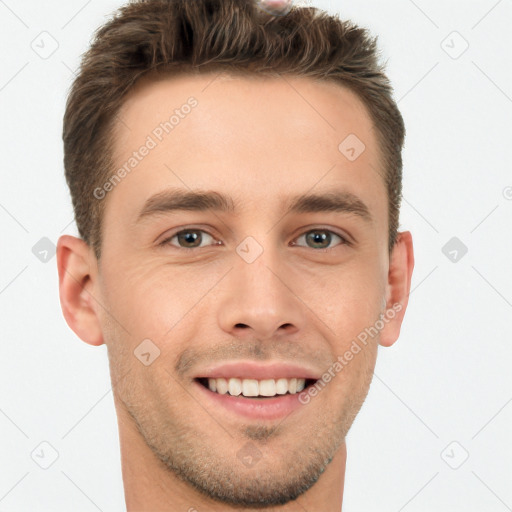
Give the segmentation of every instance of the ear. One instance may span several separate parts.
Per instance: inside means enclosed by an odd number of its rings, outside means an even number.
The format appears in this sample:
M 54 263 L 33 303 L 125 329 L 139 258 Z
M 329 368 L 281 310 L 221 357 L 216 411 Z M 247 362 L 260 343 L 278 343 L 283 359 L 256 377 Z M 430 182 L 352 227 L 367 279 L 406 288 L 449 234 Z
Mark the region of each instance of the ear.
M 97 274 L 97 262 L 94 254 L 89 246 L 81 239 L 68 235 L 64 235 L 59 238 L 57 246 L 57 260 L 59 280 L 59 290 L 61 307 L 66 321 L 70 328 L 85 342 L 91 345 L 98 346 L 104 343 L 100 322 L 96 310 L 98 303 L 94 295 L 94 287 Z
M 381 330 L 379 344 L 385 347 L 393 345 L 399 336 L 401 327 L 408 301 L 411 283 L 411 278 L 414 266 L 414 259 L 412 237 L 411 232 L 407 231 L 398 233 L 397 240 L 391 252 L 388 276 L 388 280 L 386 288 L 386 309 L 384 313 L 384 328 Z

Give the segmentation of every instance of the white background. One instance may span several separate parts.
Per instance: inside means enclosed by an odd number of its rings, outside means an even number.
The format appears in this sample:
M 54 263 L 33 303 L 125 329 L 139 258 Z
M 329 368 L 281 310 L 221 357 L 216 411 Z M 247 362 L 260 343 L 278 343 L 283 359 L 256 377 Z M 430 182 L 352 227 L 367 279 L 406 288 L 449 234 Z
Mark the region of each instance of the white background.
M 416 261 L 409 307 L 399 341 L 392 348 L 381 348 L 371 391 L 349 435 L 344 512 L 512 511 L 512 375 L 511 371 L 512 265 L 512 139 L 511 2 L 506 0 L 454 1 L 329 1 L 314 3 L 369 28 L 377 35 L 407 128 L 401 229 L 413 231 Z M 0 511 L 122 511 L 124 507 L 117 429 L 105 346 L 94 348 L 80 341 L 66 324 L 59 305 L 56 260 L 50 251 L 47 262 L 40 261 L 31 249 L 45 236 L 54 244 L 62 233 L 76 234 L 72 209 L 63 173 L 61 132 L 65 98 L 81 53 L 85 51 L 93 32 L 121 2 L 107 0 L 33 1 L 0 0 L 0 127 L 1 155 L 0 220 L 2 233 L 0 287 L 1 337 L 0 409 Z M 453 263 L 441 250 L 455 236 L 469 251 Z M 47 442 L 58 452 L 58 459 L 46 470 L 37 465 L 51 462 L 52 451 Z M 49 58 L 41 58 L 43 43 L 46 51 L 59 46 Z

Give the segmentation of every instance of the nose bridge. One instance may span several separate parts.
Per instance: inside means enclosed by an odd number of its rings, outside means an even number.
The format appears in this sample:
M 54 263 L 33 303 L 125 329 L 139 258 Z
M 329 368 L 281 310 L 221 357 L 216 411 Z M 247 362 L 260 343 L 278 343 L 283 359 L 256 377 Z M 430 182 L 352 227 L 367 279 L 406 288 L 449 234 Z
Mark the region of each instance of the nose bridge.
M 219 323 L 222 329 L 233 334 L 241 335 L 243 331 L 250 331 L 251 337 L 266 338 L 279 334 L 280 329 L 289 332 L 295 331 L 301 327 L 301 313 L 300 302 L 294 294 L 288 281 L 284 266 L 280 260 L 278 248 L 267 242 L 264 247 L 249 237 L 237 247 L 233 267 L 229 275 L 229 279 L 225 286 L 218 312 L 219 316 Z

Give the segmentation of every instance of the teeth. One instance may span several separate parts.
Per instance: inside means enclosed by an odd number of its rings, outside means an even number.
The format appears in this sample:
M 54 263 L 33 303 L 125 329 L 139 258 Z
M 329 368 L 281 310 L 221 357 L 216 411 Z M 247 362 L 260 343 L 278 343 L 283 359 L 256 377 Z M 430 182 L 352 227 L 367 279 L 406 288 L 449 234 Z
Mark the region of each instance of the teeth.
M 275 380 L 273 379 L 268 379 L 264 380 L 259 381 L 259 394 L 263 396 L 275 396 L 276 394 L 276 387 Z
M 276 393 L 279 394 L 283 394 L 287 393 L 288 389 L 288 383 L 287 379 L 283 378 L 281 378 L 276 381 Z
M 287 378 L 255 380 L 257 379 L 248 379 L 230 378 L 231 379 L 220 378 L 214 379 L 208 378 L 208 386 L 211 391 L 221 394 L 228 393 L 233 396 L 237 396 L 242 395 L 248 397 L 255 397 L 260 396 L 271 397 L 277 395 L 283 395 L 287 393 L 295 394 L 303 390 L 305 386 L 305 379 L 297 378 L 285 379 Z
M 220 394 L 226 394 L 228 391 L 228 383 L 226 379 L 220 378 L 218 379 L 208 379 L 209 384 L 209 388 L 211 386 L 210 381 L 216 381 L 216 392 Z
M 240 379 L 236 378 L 231 378 L 230 380 L 229 378 L 228 386 L 229 394 L 233 396 L 237 396 L 241 394 L 242 392 L 242 382 Z
M 244 379 L 242 382 L 242 394 L 247 397 L 258 396 L 259 392 L 259 388 L 258 381 L 253 379 Z M 214 379 L 208 379 L 211 380 L 216 380 Z

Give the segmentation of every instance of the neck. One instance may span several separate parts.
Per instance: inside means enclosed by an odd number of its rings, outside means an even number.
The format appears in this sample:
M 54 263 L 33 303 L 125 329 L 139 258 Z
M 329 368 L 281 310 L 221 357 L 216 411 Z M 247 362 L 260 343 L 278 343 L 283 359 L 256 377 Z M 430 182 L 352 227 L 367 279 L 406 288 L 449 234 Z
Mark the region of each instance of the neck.
M 251 509 L 234 507 L 211 500 L 180 479 L 161 462 L 147 445 L 132 420 L 121 408 L 117 410 L 119 430 L 123 480 L 127 512 L 146 512 L 154 509 L 163 512 L 200 512 L 204 510 L 211 512 L 242 512 Z M 346 462 L 346 445 L 344 441 L 333 459 L 316 483 L 306 492 L 293 501 L 278 507 L 258 509 L 262 512 L 304 512 L 304 510 L 322 510 L 322 512 L 340 512 L 342 507 Z

